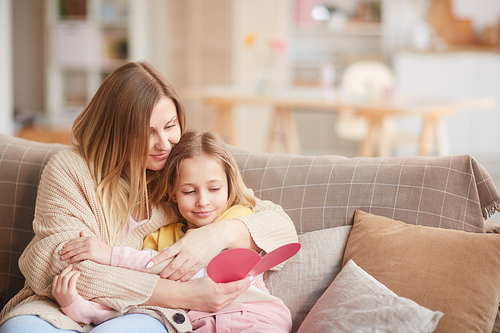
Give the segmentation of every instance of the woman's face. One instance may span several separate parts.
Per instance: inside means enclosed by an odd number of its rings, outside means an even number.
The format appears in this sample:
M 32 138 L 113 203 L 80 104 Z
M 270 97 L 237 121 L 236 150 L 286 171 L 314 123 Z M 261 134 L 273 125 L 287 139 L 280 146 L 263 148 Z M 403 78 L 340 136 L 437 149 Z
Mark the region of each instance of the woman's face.
M 181 136 L 181 131 L 178 120 L 176 107 L 171 98 L 163 97 L 153 109 L 150 121 L 149 154 L 146 167 L 147 169 L 157 171 L 163 169 L 166 163 L 167 158 L 172 148 L 179 140 Z

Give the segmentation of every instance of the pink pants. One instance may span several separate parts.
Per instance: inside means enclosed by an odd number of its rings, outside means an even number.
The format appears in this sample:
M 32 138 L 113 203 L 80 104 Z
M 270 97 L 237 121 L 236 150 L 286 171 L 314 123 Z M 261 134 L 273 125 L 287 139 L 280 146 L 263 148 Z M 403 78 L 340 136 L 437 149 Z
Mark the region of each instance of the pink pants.
M 190 310 L 188 314 L 193 326 L 193 332 L 202 333 L 222 333 L 243 332 L 247 333 L 252 332 L 274 332 L 289 333 L 292 327 L 292 323 L 290 311 L 281 300 L 279 301 L 269 301 L 246 303 L 233 303 L 216 313 L 210 313 Z

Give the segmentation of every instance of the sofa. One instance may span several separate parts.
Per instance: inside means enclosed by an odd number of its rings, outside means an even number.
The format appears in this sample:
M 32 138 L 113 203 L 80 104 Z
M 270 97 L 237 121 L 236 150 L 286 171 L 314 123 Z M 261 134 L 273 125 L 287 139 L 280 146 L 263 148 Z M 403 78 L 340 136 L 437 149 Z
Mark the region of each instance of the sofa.
M 437 157 L 349 158 L 338 156 L 307 156 L 246 151 L 231 147 L 246 184 L 259 198 L 272 201 L 282 206 L 294 222 L 302 248 L 280 271 L 266 271 L 265 280 L 271 293 L 281 298 L 290 309 L 293 321 L 293 332 L 347 332 L 352 330 L 387 332 L 500 332 L 498 309 L 500 298 L 500 234 L 485 231 L 484 220 L 500 209 L 500 196 L 486 169 L 469 155 Z M 20 255 L 33 236 L 32 223 L 39 180 L 44 166 L 53 154 L 67 146 L 59 144 L 40 143 L 0 134 L 0 299 L 2 307 L 22 288 L 24 281 L 17 264 Z

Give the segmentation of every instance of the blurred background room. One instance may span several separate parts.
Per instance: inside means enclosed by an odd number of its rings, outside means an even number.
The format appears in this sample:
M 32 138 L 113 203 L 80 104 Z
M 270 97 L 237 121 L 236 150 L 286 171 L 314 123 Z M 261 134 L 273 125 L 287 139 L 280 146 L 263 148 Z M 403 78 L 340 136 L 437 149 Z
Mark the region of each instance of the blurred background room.
M 483 164 L 500 185 L 500 3 L 496 0 L 47 0 L 0 0 L 0 132 L 40 141 L 68 143 L 71 123 L 93 95 L 106 74 L 126 62 L 142 59 L 149 61 L 174 84 L 186 103 L 189 127 L 204 130 L 216 130 L 231 144 L 250 150 L 296 153 L 311 155 L 330 154 L 349 156 L 392 156 L 470 154 Z

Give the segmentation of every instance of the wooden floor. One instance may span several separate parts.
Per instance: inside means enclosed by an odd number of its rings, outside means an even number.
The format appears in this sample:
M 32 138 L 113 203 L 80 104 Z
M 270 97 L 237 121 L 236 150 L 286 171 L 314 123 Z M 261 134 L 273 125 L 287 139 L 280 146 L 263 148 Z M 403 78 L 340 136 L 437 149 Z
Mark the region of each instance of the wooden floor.
M 35 127 L 23 127 L 17 136 L 26 139 L 34 141 L 50 143 L 60 143 L 70 145 L 70 129 L 51 129 Z

